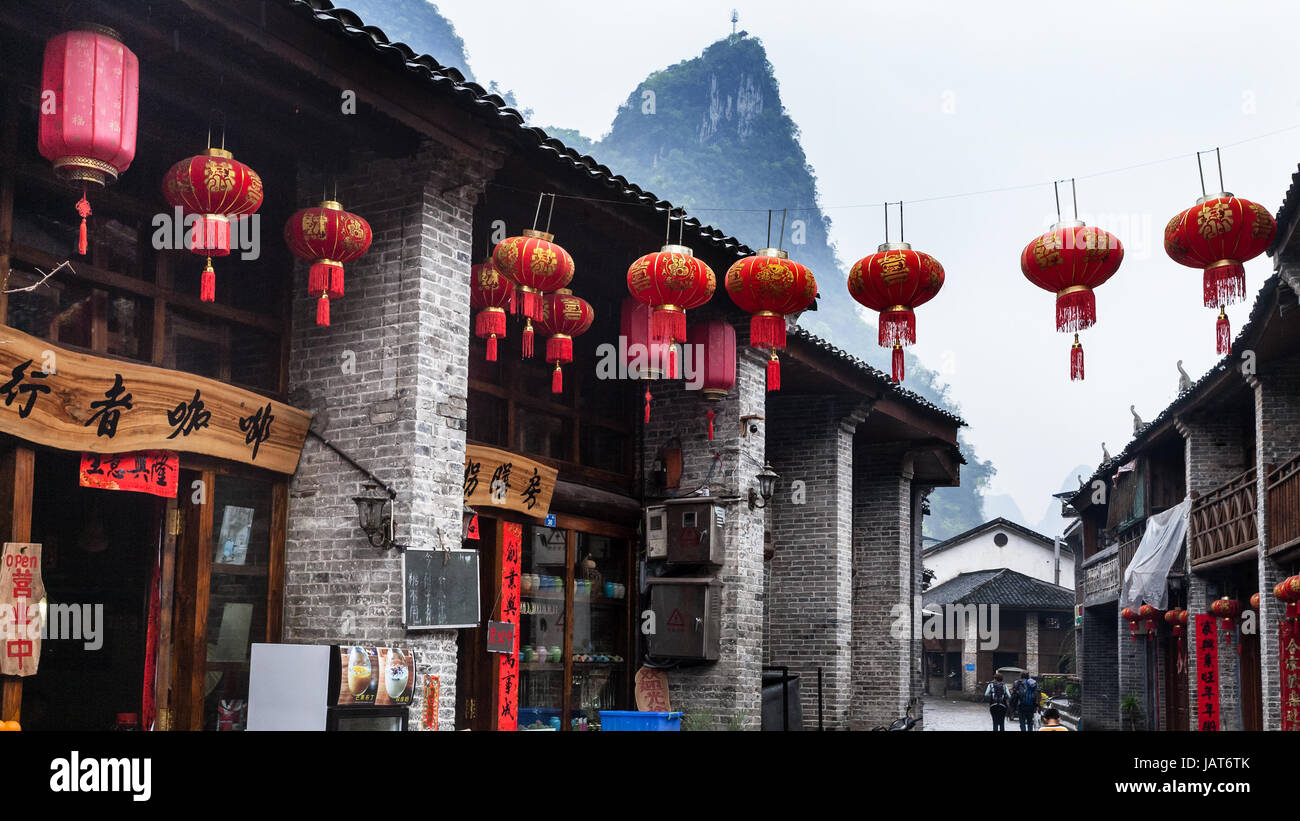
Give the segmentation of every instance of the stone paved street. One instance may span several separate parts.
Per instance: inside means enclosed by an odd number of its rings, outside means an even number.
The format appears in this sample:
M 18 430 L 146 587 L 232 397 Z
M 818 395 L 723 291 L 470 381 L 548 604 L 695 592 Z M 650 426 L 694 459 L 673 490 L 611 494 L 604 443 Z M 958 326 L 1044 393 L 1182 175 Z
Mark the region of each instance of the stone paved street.
M 992 731 L 991 717 L 986 704 L 931 696 L 925 699 L 924 716 L 924 729 L 928 731 Z M 1019 731 L 1018 720 L 1008 719 L 1006 723 L 1007 731 Z

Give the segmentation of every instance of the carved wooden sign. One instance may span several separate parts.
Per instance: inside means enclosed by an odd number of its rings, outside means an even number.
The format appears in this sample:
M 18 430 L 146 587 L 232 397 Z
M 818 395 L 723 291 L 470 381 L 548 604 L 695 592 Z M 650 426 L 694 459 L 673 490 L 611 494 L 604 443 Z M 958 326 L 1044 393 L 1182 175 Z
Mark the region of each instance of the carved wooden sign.
M 0 431 L 32 442 L 66 450 L 105 453 L 151 450 L 178 450 L 232 460 L 287 474 L 295 471 L 311 417 L 309 413 L 213 379 L 66 350 L 0 324 Z
M 503 450 L 483 446 L 467 445 L 463 492 L 464 502 L 472 507 L 495 507 L 515 511 L 531 517 L 542 518 L 547 514 L 558 471 L 554 468 Z

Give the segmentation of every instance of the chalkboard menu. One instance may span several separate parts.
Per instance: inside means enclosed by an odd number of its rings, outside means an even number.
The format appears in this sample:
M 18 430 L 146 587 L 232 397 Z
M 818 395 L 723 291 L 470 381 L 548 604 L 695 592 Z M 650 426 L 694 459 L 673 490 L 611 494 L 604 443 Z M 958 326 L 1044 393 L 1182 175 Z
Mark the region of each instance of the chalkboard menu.
M 435 629 L 477 627 L 480 621 L 479 553 L 475 550 L 431 550 L 409 549 L 403 553 L 403 623 L 407 629 Z

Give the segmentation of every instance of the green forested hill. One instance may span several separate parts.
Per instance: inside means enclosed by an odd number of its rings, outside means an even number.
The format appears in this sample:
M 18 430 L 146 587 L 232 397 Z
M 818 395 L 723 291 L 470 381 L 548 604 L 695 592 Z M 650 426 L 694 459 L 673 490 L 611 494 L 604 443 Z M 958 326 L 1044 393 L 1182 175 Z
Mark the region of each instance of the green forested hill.
M 469 66 L 464 44 L 451 22 L 441 14 L 436 4 L 423 0 L 333 0 L 333 6 L 355 12 L 365 24 L 380 27 L 390 42 L 402 42 L 418 54 L 429 54 L 442 65 L 455 67 L 470 81 L 476 80 Z
M 828 236 L 830 221 L 818 207 L 817 180 L 799 143 L 799 130 L 782 105 L 778 84 L 761 42 L 741 34 L 711 44 L 700 56 L 653 73 L 620 106 L 610 132 L 589 148 L 576 143 L 610 168 L 756 248 L 768 245 L 768 208 L 787 207 L 784 247 L 819 278 L 819 310 L 802 314 L 799 324 L 887 373 L 889 352 L 876 344 L 876 327 L 862 319 L 844 284 L 848 273 Z M 926 520 L 926 535 L 943 539 L 983 522 L 982 491 L 995 471 L 991 462 L 978 460 L 973 447 L 963 440 L 962 449 L 969 464 L 962 469 L 962 487 L 936 491 L 931 498 L 932 515 Z M 908 353 L 906 386 L 939 405 L 959 413 L 959 409 L 938 386 L 938 374 L 924 367 Z M 565 129 L 550 129 L 567 142 L 586 139 Z M 776 244 L 780 221 L 779 212 L 772 223 L 772 245 Z

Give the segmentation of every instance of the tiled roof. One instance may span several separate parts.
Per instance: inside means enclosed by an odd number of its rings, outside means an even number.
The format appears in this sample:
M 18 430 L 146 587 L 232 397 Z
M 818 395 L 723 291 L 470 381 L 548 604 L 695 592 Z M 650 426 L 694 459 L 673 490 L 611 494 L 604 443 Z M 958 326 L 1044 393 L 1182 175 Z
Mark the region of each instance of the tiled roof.
M 1233 366 L 1247 346 L 1247 340 L 1255 334 L 1264 320 L 1274 292 L 1281 282 L 1279 276 L 1275 274 L 1268 278 L 1258 292 L 1249 317 L 1237 335 L 1229 352 L 1186 390 L 1182 392 L 1157 416 L 1143 427 L 1119 454 L 1100 464 L 1094 473 L 1068 501 L 1072 506 L 1089 489 L 1093 481 L 1109 477 L 1119 467 L 1132 460 L 1148 443 L 1150 435 L 1159 430 L 1182 410 L 1203 396 L 1208 385 Z
M 1281 244 L 1285 241 L 1289 224 L 1299 215 L 1300 209 L 1300 170 L 1292 174 L 1292 182 L 1276 215 L 1278 230 L 1267 252 L 1271 256 L 1276 256 L 1281 249 Z
M 879 383 L 886 389 L 886 394 L 896 396 L 945 418 L 959 426 L 967 426 L 962 418 L 933 403 L 916 393 L 904 388 L 893 382 L 891 376 L 871 366 L 864 361 L 835 346 L 831 343 L 798 326 L 788 329 L 788 335 L 805 340 L 814 347 L 852 365 Z
M 366 25 L 355 13 L 343 8 L 335 8 L 329 0 L 280 0 L 299 13 L 311 16 L 319 25 L 363 44 L 385 61 L 425 80 L 435 90 L 452 98 L 466 109 L 504 129 L 525 144 L 533 146 L 545 156 L 586 178 L 602 184 L 609 190 L 612 202 L 637 203 L 666 212 L 675 206 L 610 170 L 590 156 L 581 154 L 549 135 L 542 128 L 528 127 L 521 113 L 506 105 L 504 99 L 469 81 L 454 67 L 444 66 L 428 55 L 418 55 L 404 43 L 390 41 L 380 28 Z M 741 258 L 755 253 L 752 249 L 719 229 L 705 225 L 692 216 L 684 222 L 686 231 L 702 242 Z
M 344 8 L 335 8 L 329 0 L 282 0 L 297 12 L 310 15 L 317 23 L 335 32 L 359 41 L 386 61 L 424 79 L 437 91 L 449 96 L 474 113 L 513 133 L 516 137 L 574 172 L 600 183 L 610 190 L 611 199 L 630 203 L 634 202 L 666 212 L 675 206 L 610 170 L 590 156 L 581 154 L 539 128 L 526 126 L 523 115 L 505 104 L 504 99 L 469 81 L 454 67 L 444 66 L 428 55 L 418 55 L 405 44 L 390 41 L 380 28 L 367 25 L 354 13 Z M 798 328 L 793 332 L 822 350 L 852 364 L 879 382 L 891 394 L 963 426 L 964 420 L 911 391 L 897 386 L 889 376 L 810 333 Z M 740 258 L 753 254 L 754 250 L 718 229 L 704 225 L 692 216 L 685 219 L 685 229 L 702 241 Z
M 997 605 L 1002 608 L 1022 610 L 1072 610 L 1076 597 L 1072 590 L 1036 579 L 1006 568 L 964 573 L 923 593 L 923 606 L 952 604 Z

